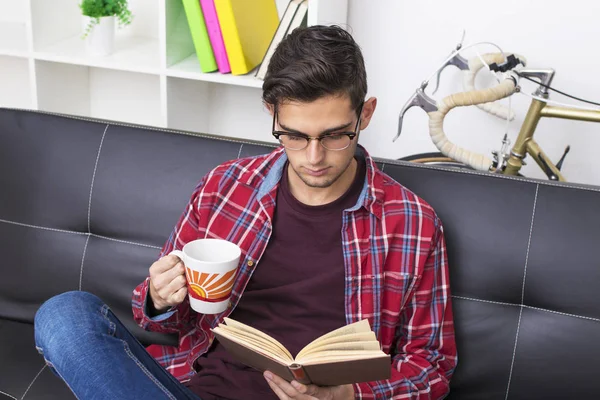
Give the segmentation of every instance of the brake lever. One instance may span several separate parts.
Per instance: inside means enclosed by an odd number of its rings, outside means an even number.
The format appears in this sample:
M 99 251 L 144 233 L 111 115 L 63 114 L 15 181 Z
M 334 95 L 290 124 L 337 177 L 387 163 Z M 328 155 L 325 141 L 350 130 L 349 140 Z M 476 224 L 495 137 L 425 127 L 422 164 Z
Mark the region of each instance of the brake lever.
M 455 66 L 461 70 L 468 70 L 469 68 L 468 60 L 466 59 L 458 53 L 445 63 L 438 71 L 436 77 L 436 84 L 435 88 L 431 94 L 435 94 L 439 88 L 441 74 L 445 68 L 451 65 Z M 461 46 L 457 46 L 457 50 L 459 50 Z
M 428 113 L 437 111 L 438 109 L 437 105 L 435 100 L 428 96 L 424 91 L 428 83 L 424 82 L 415 92 L 409 99 L 406 103 L 401 110 L 399 118 L 398 129 L 397 135 L 394 137 L 393 142 L 395 142 L 400 136 L 402 128 L 404 115 L 411 108 L 415 106 L 419 107 Z

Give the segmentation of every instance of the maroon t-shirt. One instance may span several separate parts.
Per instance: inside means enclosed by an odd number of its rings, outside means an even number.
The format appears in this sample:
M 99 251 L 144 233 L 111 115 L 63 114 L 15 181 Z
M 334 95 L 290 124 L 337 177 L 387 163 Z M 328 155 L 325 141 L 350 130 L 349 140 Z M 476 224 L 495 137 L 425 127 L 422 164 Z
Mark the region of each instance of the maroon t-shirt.
M 257 266 L 231 318 L 265 332 L 283 344 L 293 356 L 314 339 L 330 331 L 346 325 L 344 296 L 345 284 L 345 275 L 341 236 L 343 210 L 355 205 L 362 189 L 365 176 L 365 162 L 359 158 L 357 173 L 353 183 L 346 193 L 331 203 L 320 206 L 308 206 L 295 199 L 289 189 L 286 163 L 277 195 L 277 202 L 273 222 L 273 231 L 265 252 Z M 222 399 L 277 399 L 260 372 L 237 362 L 216 340 L 210 350 L 196 361 L 197 373 L 186 385 L 203 400 Z

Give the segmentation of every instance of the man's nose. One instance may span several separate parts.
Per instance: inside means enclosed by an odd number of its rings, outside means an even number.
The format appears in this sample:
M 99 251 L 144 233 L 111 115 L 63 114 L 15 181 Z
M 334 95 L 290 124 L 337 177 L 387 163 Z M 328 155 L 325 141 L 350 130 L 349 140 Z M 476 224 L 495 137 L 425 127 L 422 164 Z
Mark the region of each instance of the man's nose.
M 314 140 L 309 140 L 306 150 L 307 161 L 312 165 L 317 165 L 324 159 L 326 149 L 322 146 L 319 140 Z

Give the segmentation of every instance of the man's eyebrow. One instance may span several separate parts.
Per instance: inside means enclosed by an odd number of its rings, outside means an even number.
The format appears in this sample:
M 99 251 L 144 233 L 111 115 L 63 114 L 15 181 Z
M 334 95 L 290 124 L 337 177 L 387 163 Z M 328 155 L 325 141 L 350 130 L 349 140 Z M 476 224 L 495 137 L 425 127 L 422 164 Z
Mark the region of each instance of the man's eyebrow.
M 318 135 L 320 136 L 325 135 L 330 133 L 349 128 L 352 124 L 352 122 L 348 122 L 348 123 L 340 125 L 335 127 L 329 128 L 323 131 Z M 310 136 L 300 131 L 287 127 L 279 121 L 278 122 L 278 123 L 282 129 L 288 132 L 297 134 L 301 135 Z

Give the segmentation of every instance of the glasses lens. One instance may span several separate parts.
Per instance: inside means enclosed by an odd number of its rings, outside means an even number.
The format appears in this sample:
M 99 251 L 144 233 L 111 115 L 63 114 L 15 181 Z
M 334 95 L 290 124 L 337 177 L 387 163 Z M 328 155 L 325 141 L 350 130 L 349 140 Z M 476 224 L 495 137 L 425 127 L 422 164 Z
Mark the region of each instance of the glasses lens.
M 324 147 L 330 150 L 341 150 L 347 148 L 350 144 L 351 140 L 349 136 L 345 134 L 338 135 L 334 135 L 323 138 L 321 142 Z
M 281 134 L 279 137 L 280 143 L 286 148 L 293 150 L 299 150 L 304 148 L 307 146 L 308 140 L 305 138 L 291 135 Z

